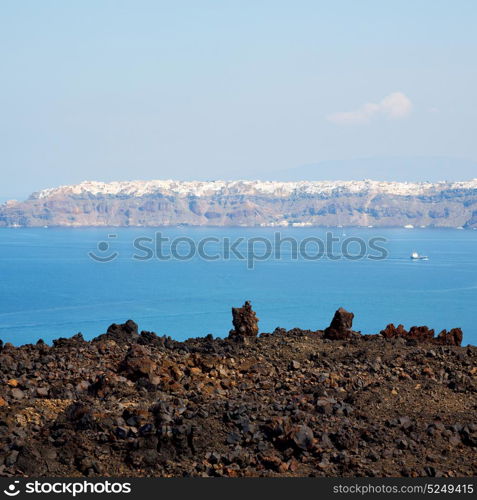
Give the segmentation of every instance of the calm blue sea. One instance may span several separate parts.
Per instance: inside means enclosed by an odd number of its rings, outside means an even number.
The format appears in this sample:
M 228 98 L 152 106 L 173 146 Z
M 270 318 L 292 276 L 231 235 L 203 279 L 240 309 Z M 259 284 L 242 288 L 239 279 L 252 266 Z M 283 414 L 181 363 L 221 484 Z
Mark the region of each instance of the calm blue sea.
M 134 319 L 141 329 L 169 335 L 179 340 L 211 333 L 215 336 L 226 336 L 231 326 L 231 307 L 240 305 L 247 299 L 251 300 L 259 318 L 261 331 L 270 332 L 277 326 L 317 329 L 327 326 L 335 310 L 341 306 L 355 313 L 355 328 L 365 333 L 377 333 L 390 322 L 402 323 L 407 327 L 424 324 L 437 329 L 463 327 L 465 343 L 477 344 L 475 313 L 477 298 L 477 231 L 442 229 L 332 229 L 332 234 L 341 241 L 333 245 L 333 256 L 341 256 L 342 242 L 347 238 L 360 238 L 364 241 L 378 237 L 387 239 L 378 245 L 388 252 L 388 257 L 377 261 L 366 257 L 358 260 L 321 258 L 309 260 L 291 255 L 291 245 L 282 244 L 282 257 L 256 262 L 253 269 L 248 269 L 247 261 L 232 254 L 224 259 L 224 237 L 232 243 L 243 237 L 237 248 L 246 254 L 249 238 L 267 238 L 273 242 L 276 228 L 181 228 L 157 229 L 132 228 L 110 229 L 20 228 L 0 230 L 0 339 L 17 344 L 35 342 L 42 337 L 45 341 L 82 332 L 87 339 L 104 332 L 110 323 Z M 204 260 L 196 255 L 188 260 L 152 258 L 148 260 L 133 259 L 134 254 L 144 257 L 156 251 L 148 239 L 140 240 L 141 251 L 133 249 L 136 238 L 155 238 L 158 231 L 170 242 L 162 242 L 163 254 L 168 255 L 170 243 L 174 238 L 190 238 L 197 244 L 202 238 L 217 238 L 207 242 L 204 248 L 209 255 L 220 255 L 218 260 Z M 308 238 L 325 239 L 327 230 L 314 228 L 287 228 L 280 231 L 282 237 L 295 238 L 299 243 Z M 175 248 L 176 254 L 190 253 L 192 246 L 188 240 L 182 240 Z M 429 256 L 429 260 L 414 262 L 408 257 L 413 250 Z M 104 260 L 117 252 L 117 257 L 108 263 L 101 263 L 88 256 L 89 251 Z M 312 258 L 318 251 L 310 239 L 307 244 L 307 255 Z M 255 251 L 262 256 L 267 244 L 255 241 Z M 354 256 L 360 247 L 356 242 L 347 248 Z M 368 255 L 376 256 L 378 252 L 368 250 Z

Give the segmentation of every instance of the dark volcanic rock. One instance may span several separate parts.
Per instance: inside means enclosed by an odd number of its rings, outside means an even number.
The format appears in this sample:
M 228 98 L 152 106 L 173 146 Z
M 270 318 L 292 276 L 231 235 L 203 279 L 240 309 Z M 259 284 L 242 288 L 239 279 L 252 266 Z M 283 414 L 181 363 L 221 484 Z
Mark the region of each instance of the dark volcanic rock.
M 434 334 L 434 330 L 430 329 L 426 326 L 412 326 L 407 334 L 407 338 L 415 340 L 419 342 L 429 342 L 433 340 Z
M 344 308 L 339 308 L 335 313 L 333 318 L 329 327 L 325 329 L 324 334 L 324 339 L 337 340 L 345 340 L 353 337 L 354 333 L 352 330 L 352 325 L 354 314 L 345 310 Z
M 51 347 L 42 342 L 16 347 L 8 343 L 0 353 L 0 470 L 4 476 L 149 476 L 153 477 L 214 476 L 242 477 L 259 476 L 426 476 L 469 477 L 477 475 L 475 456 L 477 445 L 477 347 L 460 347 L 462 331 L 455 329 L 431 338 L 427 327 L 411 329 L 414 338 L 406 338 L 403 327 L 388 326 L 382 335 L 357 335 L 352 330 L 353 315 L 339 309 L 329 329 L 347 340 L 333 343 L 316 331 L 280 328 L 249 341 L 245 333 L 257 332 L 257 320 L 249 304 L 235 311 L 234 326 L 243 333 L 224 339 L 210 336 L 180 342 L 145 331 L 139 337 L 134 323 L 113 326 L 102 340 L 86 341 L 82 338 L 60 339 Z
M 85 343 L 85 341 L 82 334 L 78 333 L 70 338 L 61 338 L 53 340 L 53 343 L 54 347 L 74 347 Z
M 98 342 L 109 340 L 112 340 L 119 343 L 130 343 L 135 342 L 139 339 L 138 330 L 138 326 L 135 322 L 131 320 L 127 320 L 124 324 L 116 324 L 114 323 L 109 326 L 106 333 L 99 336 L 92 340 Z
M 392 323 L 387 325 L 385 329 L 380 332 L 380 333 L 384 338 L 389 339 L 399 337 L 404 337 L 409 334 L 408 333 L 402 324 L 399 324 L 397 328 Z
M 125 358 L 119 367 L 120 371 L 124 372 L 126 376 L 132 380 L 136 380 L 142 377 L 149 377 L 153 375 L 157 365 L 148 355 L 147 349 L 140 345 L 132 345 L 129 349 Z
M 250 302 L 246 301 L 242 308 L 232 308 L 233 321 L 234 330 L 230 330 L 229 337 L 256 337 L 259 331 L 258 324 L 259 319 L 256 316 L 256 314 L 253 310 Z
M 389 339 L 398 338 L 402 338 L 406 340 L 415 341 L 419 343 L 430 343 L 440 345 L 447 345 L 460 346 L 463 338 L 462 330 L 459 328 L 453 328 L 448 333 L 445 329 L 436 337 L 434 337 L 434 330 L 430 329 L 426 326 L 414 326 L 407 332 L 401 324 L 396 327 L 392 324 L 388 324 L 385 329 L 380 332 L 383 337 Z
M 434 339 L 434 343 L 445 345 L 449 345 L 460 346 L 462 342 L 463 338 L 463 334 L 461 328 L 453 328 L 448 332 L 444 330 L 440 332 L 436 339 Z

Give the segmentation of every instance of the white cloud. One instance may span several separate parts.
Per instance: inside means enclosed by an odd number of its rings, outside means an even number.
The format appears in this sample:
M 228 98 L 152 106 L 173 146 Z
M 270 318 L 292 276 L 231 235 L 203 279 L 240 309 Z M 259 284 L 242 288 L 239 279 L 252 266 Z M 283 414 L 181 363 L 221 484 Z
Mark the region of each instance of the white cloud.
M 383 116 L 390 119 L 400 119 L 409 115 L 412 110 L 412 102 L 406 95 L 401 92 L 394 92 L 384 97 L 379 103 L 366 103 L 354 111 L 342 112 L 338 112 L 328 115 L 327 118 L 331 122 L 342 125 L 357 125 L 369 123 L 373 119 Z

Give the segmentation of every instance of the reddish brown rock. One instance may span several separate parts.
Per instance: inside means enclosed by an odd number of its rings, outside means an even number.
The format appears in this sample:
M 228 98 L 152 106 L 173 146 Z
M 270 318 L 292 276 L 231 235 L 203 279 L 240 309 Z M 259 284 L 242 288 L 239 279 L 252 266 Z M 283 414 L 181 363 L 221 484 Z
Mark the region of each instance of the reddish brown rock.
M 253 310 L 250 302 L 246 301 L 242 308 L 232 308 L 233 323 L 234 329 L 229 332 L 229 337 L 256 337 L 259 331 L 258 324 L 259 319 L 256 316 L 256 314 Z
M 350 338 L 355 334 L 352 330 L 352 325 L 354 314 L 345 310 L 344 308 L 339 308 L 335 313 L 333 318 L 329 327 L 325 329 L 324 334 L 324 339 L 337 340 L 345 340 Z
M 386 338 L 394 338 L 399 336 L 403 336 L 407 335 L 407 332 L 402 324 L 400 324 L 396 328 L 393 323 L 387 325 L 385 329 L 380 332 L 380 334 Z
M 448 332 L 444 330 L 440 332 L 436 339 L 434 339 L 435 343 L 443 345 L 449 345 L 460 346 L 462 342 L 463 338 L 463 334 L 461 328 L 453 328 Z
M 410 330 L 406 331 L 401 323 L 396 329 L 393 324 L 389 324 L 385 329 L 380 332 L 385 338 L 397 338 L 401 337 L 407 340 L 415 340 L 419 342 L 431 342 L 434 336 L 434 330 L 430 329 L 426 326 L 412 326 Z
M 98 375 L 94 383 L 88 386 L 88 392 L 92 395 L 100 398 L 104 397 L 111 392 L 111 383 L 110 378 L 103 374 L 104 375 Z
M 275 470 L 277 472 L 285 472 L 288 468 L 287 464 L 283 461 L 279 454 L 275 452 L 270 453 L 261 455 L 259 459 L 262 465 L 267 469 Z
M 78 347 L 81 345 L 85 345 L 85 341 L 82 334 L 78 333 L 70 338 L 65 338 L 61 337 L 58 339 L 53 340 L 53 343 L 54 347 L 72 347 L 70 348 Z
M 138 332 L 138 326 L 135 322 L 131 320 L 127 320 L 124 324 L 118 324 L 114 323 L 109 326 L 106 333 L 98 336 L 92 341 L 99 342 L 103 342 L 108 340 L 112 340 L 118 343 L 130 343 L 137 342 L 139 337 Z
M 150 333 L 142 336 L 146 343 L 113 341 L 62 341 L 51 348 L 43 343 L 6 347 L 0 354 L 0 468 L 3 476 L 96 477 L 250 477 L 254 476 L 415 477 L 429 473 L 454 477 L 474 477 L 477 473 L 475 454 L 477 447 L 477 346 L 452 346 L 460 342 L 462 333 L 458 328 L 431 338 L 429 328 L 413 328 L 414 339 L 406 340 L 409 335 L 402 326 L 388 326 L 382 335 L 357 335 L 352 329 L 352 314 L 338 310 L 333 326 L 352 339 L 333 343 L 309 330 L 279 328 L 258 338 L 240 336 L 238 341 L 209 336 L 177 341 Z M 402 338 L 397 342 L 385 340 L 384 336 Z M 417 345 L 416 338 L 428 340 Z
M 426 326 L 412 326 L 408 333 L 408 338 L 416 340 L 419 342 L 431 342 L 434 337 L 434 330 L 430 329 Z
M 426 326 L 414 326 L 407 332 L 402 325 L 398 325 L 396 328 L 392 323 L 379 333 L 384 337 L 388 339 L 397 338 L 403 338 L 406 340 L 413 340 L 422 343 L 428 343 L 442 345 L 451 345 L 460 346 L 462 342 L 463 336 L 462 332 L 460 328 L 455 328 L 448 332 L 444 330 L 436 337 L 434 337 L 434 330 L 430 329 Z
M 152 376 L 157 366 L 155 362 L 149 357 L 145 348 L 140 345 L 134 345 L 129 348 L 127 355 L 120 366 L 120 371 L 124 372 L 127 377 L 132 380 L 138 380 L 139 378 Z

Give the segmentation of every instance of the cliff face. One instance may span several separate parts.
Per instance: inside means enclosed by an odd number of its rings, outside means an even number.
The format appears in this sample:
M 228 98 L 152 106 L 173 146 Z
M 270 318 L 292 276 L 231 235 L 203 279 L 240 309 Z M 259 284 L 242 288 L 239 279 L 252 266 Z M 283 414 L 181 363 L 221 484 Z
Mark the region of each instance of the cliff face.
M 31 226 L 162 226 L 182 224 L 198 226 L 258 226 L 314 225 L 321 226 L 384 226 L 477 227 L 477 180 L 457 183 L 396 183 L 371 181 L 341 182 L 281 182 L 235 181 L 196 182 L 148 181 L 104 183 L 90 182 L 40 191 L 23 202 L 10 201 L 0 207 L 0 227 Z

